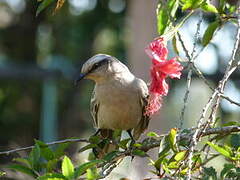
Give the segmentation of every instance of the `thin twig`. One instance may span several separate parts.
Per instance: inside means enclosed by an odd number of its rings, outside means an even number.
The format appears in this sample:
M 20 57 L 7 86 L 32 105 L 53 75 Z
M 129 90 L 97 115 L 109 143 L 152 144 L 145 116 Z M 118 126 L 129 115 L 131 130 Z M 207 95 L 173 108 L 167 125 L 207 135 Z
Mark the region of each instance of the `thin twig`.
M 181 111 L 180 120 L 180 129 L 181 129 L 183 125 L 184 117 L 185 112 L 188 101 L 189 93 L 190 93 L 190 89 L 192 78 L 192 74 L 193 70 L 192 69 L 192 65 L 194 61 L 194 57 L 196 50 L 197 42 L 199 38 L 200 33 L 200 29 L 203 18 L 202 17 L 202 13 L 200 10 L 200 16 L 199 20 L 197 24 L 197 29 L 195 34 L 194 37 L 193 49 L 191 55 L 189 55 L 189 52 L 184 44 L 184 43 L 180 35 L 180 33 L 178 33 L 178 37 L 180 41 L 187 58 L 188 58 L 188 63 L 189 70 L 187 78 L 186 89 L 184 97 L 184 102 L 183 107 Z
M 88 143 L 89 141 L 85 139 L 64 139 L 66 140 L 62 140 L 51 142 L 45 144 L 49 146 L 60 144 L 66 143 L 77 142 L 83 142 Z M 9 154 L 21 151 L 32 149 L 35 147 L 33 146 L 27 146 L 29 147 L 18 148 L 6 151 L 4 151 L 0 152 L 0 155 L 9 155 Z
M 215 91 L 215 89 L 211 86 L 210 82 L 206 79 L 202 73 L 195 65 L 196 64 L 192 64 L 192 67 L 195 72 L 199 77 L 200 78 L 201 78 L 206 85 L 213 91 Z M 240 103 L 237 102 L 233 100 L 227 96 L 219 92 L 218 94 L 223 98 L 230 102 L 230 103 L 234 104 L 238 106 L 240 106 Z

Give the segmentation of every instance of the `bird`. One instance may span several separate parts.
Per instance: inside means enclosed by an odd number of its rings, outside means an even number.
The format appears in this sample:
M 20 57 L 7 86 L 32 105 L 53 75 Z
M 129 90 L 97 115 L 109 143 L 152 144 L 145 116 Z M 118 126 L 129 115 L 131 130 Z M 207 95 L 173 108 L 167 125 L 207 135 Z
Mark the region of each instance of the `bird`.
M 113 132 L 116 130 L 123 130 L 127 131 L 132 140 L 136 141 L 140 136 L 148 127 L 150 117 L 146 113 L 146 108 L 148 101 L 149 94 L 147 85 L 142 79 L 138 78 L 132 74 L 126 65 L 125 65 L 115 57 L 105 54 L 97 54 L 92 57 L 85 62 L 81 68 L 81 72 L 75 82 L 76 86 L 82 79 L 87 79 L 95 81 L 95 86 L 92 93 L 90 104 L 90 111 L 93 119 L 94 125 L 97 130 L 103 137 L 112 138 Z

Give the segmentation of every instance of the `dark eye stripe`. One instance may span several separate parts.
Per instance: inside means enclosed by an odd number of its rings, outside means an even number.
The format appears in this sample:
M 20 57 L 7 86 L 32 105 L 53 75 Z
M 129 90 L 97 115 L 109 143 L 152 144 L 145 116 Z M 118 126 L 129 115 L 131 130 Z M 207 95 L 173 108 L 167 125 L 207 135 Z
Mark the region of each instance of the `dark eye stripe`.
M 100 66 L 104 66 L 103 65 L 108 63 L 109 61 L 107 58 L 99 62 L 94 64 L 91 69 L 90 72 L 91 72 L 100 67 Z

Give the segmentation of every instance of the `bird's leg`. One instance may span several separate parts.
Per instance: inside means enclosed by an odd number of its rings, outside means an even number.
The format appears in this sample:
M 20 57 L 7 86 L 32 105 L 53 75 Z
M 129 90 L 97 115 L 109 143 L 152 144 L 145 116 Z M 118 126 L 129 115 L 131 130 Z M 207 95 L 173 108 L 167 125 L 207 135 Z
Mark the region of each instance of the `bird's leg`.
M 135 144 L 135 140 L 132 135 L 131 133 L 131 129 L 127 130 L 127 132 L 131 139 L 130 147 L 132 147 L 133 144 Z
M 131 139 L 130 145 L 129 149 L 132 150 L 133 148 L 134 143 L 135 145 L 135 140 L 132 135 L 131 133 L 131 129 L 127 130 L 127 132 Z M 131 156 L 131 161 L 133 161 L 134 157 L 135 156 Z
M 100 133 L 101 129 L 97 129 L 97 131 L 91 136 L 96 136 Z

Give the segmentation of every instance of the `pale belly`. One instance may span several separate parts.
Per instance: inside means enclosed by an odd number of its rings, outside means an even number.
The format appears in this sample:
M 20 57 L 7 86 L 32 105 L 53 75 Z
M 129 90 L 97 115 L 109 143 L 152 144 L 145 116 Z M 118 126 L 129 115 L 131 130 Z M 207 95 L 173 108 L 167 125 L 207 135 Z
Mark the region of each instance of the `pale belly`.
M 103 129 L 110 129 L 114 130 L 117 129 L 126 130 L 134 128 L 137 126 L 141 118 L 142 114 L 142 108 L 141 108 L 139 99 L 136 94 L 129 95 L 128 93 L 125 94 L 120 95 L 122 96 L 116 96 L 105 98 L 105 100 L 101 102 L 100 100 L 100 104 L 98 114 L 98 128 Z M 108 96 L 107 93 L 106 96 Z

